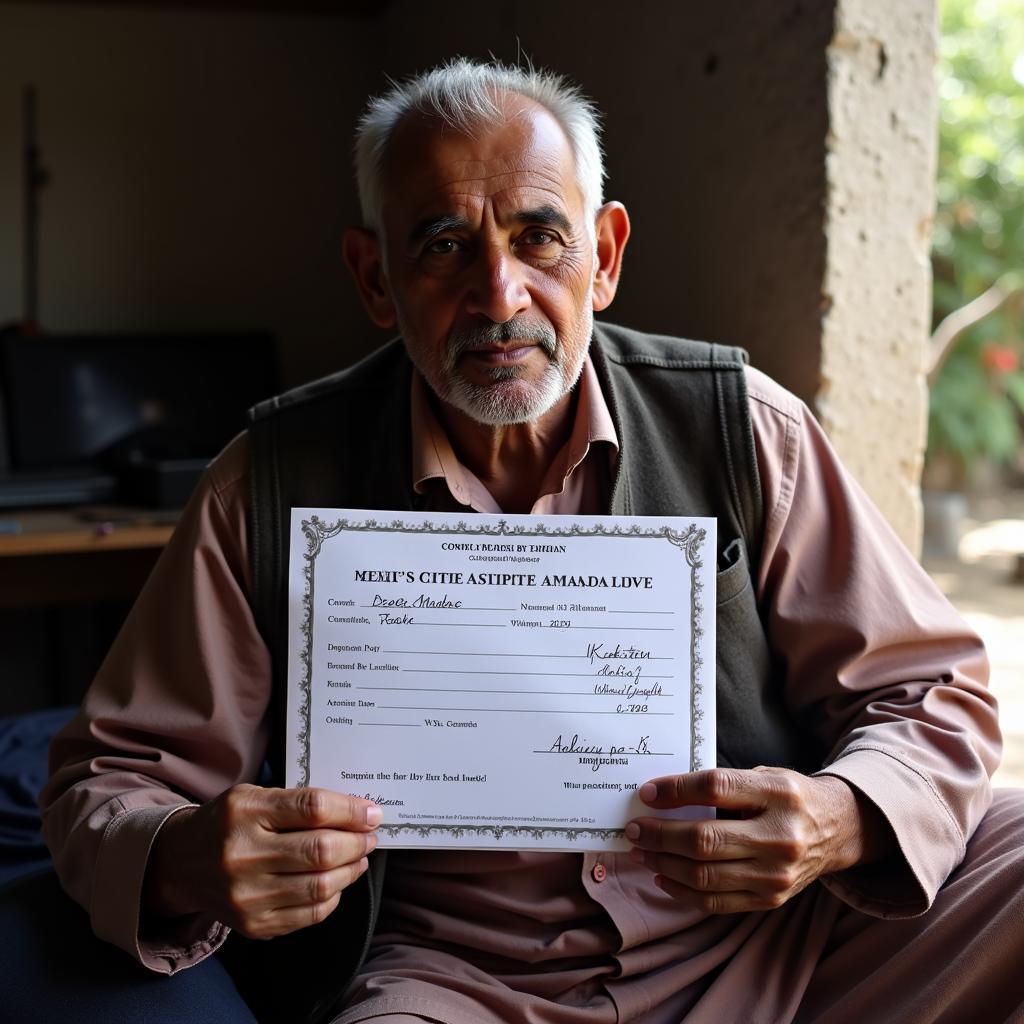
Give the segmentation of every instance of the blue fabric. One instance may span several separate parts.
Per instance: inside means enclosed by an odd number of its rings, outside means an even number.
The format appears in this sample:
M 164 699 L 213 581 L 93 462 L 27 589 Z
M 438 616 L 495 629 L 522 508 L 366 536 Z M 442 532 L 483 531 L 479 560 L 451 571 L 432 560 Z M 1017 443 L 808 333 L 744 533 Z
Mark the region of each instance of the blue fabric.
M 63 893 L 52 869 L 15 882 L 0 893 L 0 1020 L 8 1024 L 193 1024 L 198 1021 L 214 1021 L 218 1024 L 256 1024 L 256 1019 L 239 994 L 230 974 L 216 956 L 172 977 L 157 975 L 136 964 L 126 953 L 93 937 L 87 915 Z
M 59 708 L 0 719 L 0 886 L 22 876 L 36 872 L 50 865 L 49 854 L 40 834 L 40 819 L 37 801 L 38 793 L 47 778 L 47 752 L 50 738 L 73 717 L 76 708 Z
M 60 888 L 41 835 L 37 796 L 48 775 L 47 755 L 50 738 L 72 718 L 76 708 L 61 708 L 0 719 L 0 950 L 0 1020 L 14 1024 L 71 1024 L 75 1022 L 131 1024 L 182 1024 L 210 1020 L 222 1024 L 256 1024 L 256 1019 L 238 992 L 230 974 L 216 956 L 171 978 L 154 974 L 139 966 L 124 952 L 93 937 L 87 915 Z

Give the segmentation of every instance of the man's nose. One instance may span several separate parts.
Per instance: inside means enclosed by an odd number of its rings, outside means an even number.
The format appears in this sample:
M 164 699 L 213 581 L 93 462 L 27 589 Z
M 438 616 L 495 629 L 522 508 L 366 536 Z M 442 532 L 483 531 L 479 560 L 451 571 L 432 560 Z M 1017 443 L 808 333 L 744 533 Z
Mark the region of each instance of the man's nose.
M 467 313 L 485 316 L 494 323 L 504 323 L 528 309 L 531 304 L 530 294 L 526 287 L 521 265 L 513 256 L 497 246 L 491 246 L 480 253 L 466 296 L 465 304 Z

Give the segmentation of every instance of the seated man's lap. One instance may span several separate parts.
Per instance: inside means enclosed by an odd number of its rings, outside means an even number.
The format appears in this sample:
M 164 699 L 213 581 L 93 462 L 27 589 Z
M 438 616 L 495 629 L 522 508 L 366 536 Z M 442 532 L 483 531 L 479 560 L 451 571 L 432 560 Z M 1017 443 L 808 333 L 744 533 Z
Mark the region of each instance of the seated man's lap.
M 992 807 L 967 846 L 966 857 L 950 877 L 927 914 L 911 919 L 882 919 L 842 907 L 823 956 L 812 971 L 795 1020 L 834 1024 L 875 1019 L 910 1024 L 923 1020 L 1010 1020 L 1024 1005 L 1024 972 L 1019 969 L 1019 950 L 1024 947 L 1024 790 L 997 790 Z M 346 1011 L 346 1024 L 407 1024 L 444 1019 L 397 1013 L 358 1015 L 357 1005 Z M 801 950 L 780 948 L 773 955 L 798 958 Z M 435 997 L 441 1003 L 445 994 L 439 990 Z M 981 1007 L 982 1017 L 973 1015 Z
M 928 914 L 918 918 L 885 921 L 852 911 L 842 914 L 828 950 L 811 979 L 798 1020 L 835 1022 L 863 1020 L 865 1009 L 876 1001 L 894 1021 L 914 1019 L 914 1014 L 949 1014 L 958 1006 L 983 1008 L 1003 1020 L 1024 1004 L 1024 973 L 1017 967 L 1024 936 L 1024 790 L 998 790 L 992 807 L 969 844 L 964 862 L 953 872 Z M 204 1018 L 223 1024 L 257 1024 L 224 966 L 215 956 L 171 978 L 145 971 L 123 952 L 93 937 L 86 914 L 62 892 L 53 872 L 27 878 L 0 893 L 0 938 L 6 955 L 0 959 L 0 1002 L 5 1008 L 5 1021 L 37 1023 L 110 1020 L 167 1024 L 194 1020 L 196 1006 L 202 1005 Z M 404 1012 L 371 1013 L 366 1024 L 423 1024 L 437 1019 Z M 942 968 L 960 959 L 956 973 Z
M 1020 949 L 1024 947 L 1024 790 L 997 789 L 993 804 L 968 844 L 964 860 L 952 873 L 927 913 L 916 918 L 883 920 L 850 910 L 840 915 L 828 949 L 813 974 L 797 1018 L 799 1022 L 841 1023 L 885 1018 L 894 1022 L 925 1020 L 1014 1020 L 1024 1007 L 1024 972 L 1020 968 Z

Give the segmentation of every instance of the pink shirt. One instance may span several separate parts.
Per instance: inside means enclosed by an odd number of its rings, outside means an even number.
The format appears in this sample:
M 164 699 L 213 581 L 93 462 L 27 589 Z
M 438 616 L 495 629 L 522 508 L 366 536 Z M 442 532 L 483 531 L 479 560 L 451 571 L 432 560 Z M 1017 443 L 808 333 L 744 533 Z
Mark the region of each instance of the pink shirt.
M 899 851 L 885 867 L 822 879 L 840 898 L 870 914 L 898 917 L 923 912 L 954 865 L 991 799 L 987 779 L 998 760 L 1000 742 L 983 649 L 836 459 L 821 431 L 802 404 L 757 371 L 746 371 L 764 503 L 765 540 L 756 582 L 769 642 L 782 668 L 787 705 L 816 726 L 832 749 L 827 772 L 845 779 L 875 802 L 895 832 Z M 44 792 L 45 832 L 66 889 L 90 911 L 95 931 L 158 971 L 174 972 L 211 953 L 227 933 L 217 922 L 189 920 L 173 935 L 140 934 L 139 905 L 148 850 L 161 823 L 190 797 L 201 802 L 256 774 L 266 746 L 269 661 L 250 614 L 246 534 L 247 448 L 241 437 L 220 456 L 199 488 L 77 716 L 52 747 L 53 778 Z M 366 1003 L 345 1020 L 358 1020 L 372 1012 L 432 1013 L 454 1024 L 521 1019 L 571 1021 L 678 1021 L 694 986 L 754 942 L 765 914 L 707 917 L 680 907 L 653 884 L 651 873 L 618 855 L 393 852 L 381 924 L 355 993 Z M 587 361 L 571 437 L 553 462 L 533 512 L 586 513 L 604 512 L 617 439 L 595 373 Z M 457 460 L 417 378 L 413 391 L 413 482 L 432 507 L 500 511 L 480 481 Z M 450 993 L 442 1015 L 432 1002 L 435 980 Z

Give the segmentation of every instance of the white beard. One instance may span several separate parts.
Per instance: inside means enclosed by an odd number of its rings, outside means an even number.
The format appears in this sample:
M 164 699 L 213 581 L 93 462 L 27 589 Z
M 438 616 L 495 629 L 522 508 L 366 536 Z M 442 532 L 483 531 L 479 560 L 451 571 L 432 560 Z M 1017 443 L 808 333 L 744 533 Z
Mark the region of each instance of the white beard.
M 548 327 L 549 341 L 542 346 L 550 361 L 539 380 L 524 380 L 521 368 L 514 366 L 497 366 L 489 369 L 490 383 L 476 384 L 466 379 L 458 369 L 458 357 L 468 344 L 454 345 L 444 358 L 445 364 L 437 374 L 428 373 L 425 367 L 417 366 L 439 398 L 479 423 L 491 426 L 503 426 L 526 423 L 539 419 L 574 388 L 582 372 L 593 324 L 593 312 L 588 303 L 585 307 L 584 321 L 581 325 L 584 341 L 580 345 L 571 365 L 566 363 L 566 347 L 558 343 Z M 499 330 L 507 325 L 496 325 L 484 332 L 506 340 L 535 338 L 528 323 L 511 331 Z M 483 339 L 474 335 L 471 340 L 474 344 Z

